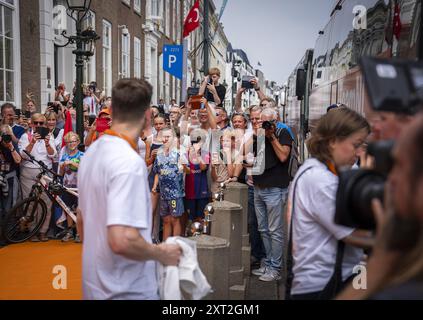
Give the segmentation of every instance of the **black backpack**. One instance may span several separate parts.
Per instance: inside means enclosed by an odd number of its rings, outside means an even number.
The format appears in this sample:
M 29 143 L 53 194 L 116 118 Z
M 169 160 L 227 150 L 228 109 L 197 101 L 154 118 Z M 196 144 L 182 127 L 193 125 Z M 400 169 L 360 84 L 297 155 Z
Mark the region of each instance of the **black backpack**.
M 294 179 L 301 165 L 300 161 L 299 160 L 299 155 L 297 139 L 292 139 L 292 136 L 290 135 L 292 140 L 291 151 L 289 158 L 289 160 L 288 173 L 291 179 Z M 279 128 L 281 129 L 277 129 L 276 134 L 277 137 L 279 137 L 283 130 L 287 130 L 283 128 Z

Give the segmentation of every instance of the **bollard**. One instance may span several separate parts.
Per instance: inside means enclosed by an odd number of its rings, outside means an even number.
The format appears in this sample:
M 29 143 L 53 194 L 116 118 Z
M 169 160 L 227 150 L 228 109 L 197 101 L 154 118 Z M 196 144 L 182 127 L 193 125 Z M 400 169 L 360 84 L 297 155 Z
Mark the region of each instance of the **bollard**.
M 250 276 L 251 268 L 251 248 L 249 240 L 248 227 L 248 187 L 247 185 L 235 182 L 227 185 L 224 195 L 225 199 L 230 202 L 236 203 L 241 205 L 243 209 L 242 222 L 242 256 L 244 271 L 245 276 Z
M 248 225 L 248 187 L 247 185 L 235 182 L 236 183 L 229 183 L 226 188 L 224 195 L 225 200 L 233 203 L 238 204 L 243 208 L 242 223 L 243 246 L 249 246 Z M 245 238 L 247 242 L 244 241 Z
M 237 204 L 226 201 L 212 203 L 214 210 L 212 236 L 222 238 L 229 241 L 229 274 L 230 296 L 231 300 L 245 299 L 245 293 L 246 281 L 244 278 L 244 270 L 242 258 L 242 207 Z
M 206 296 L 203 300 L 225 300 L 229 299 L 229 244 L 227 240 L 206 235 L 195 236 L 189 239 L 196 242 L 197 246 L 197 254 L 200 268 L 211 285 L 213 292 Z

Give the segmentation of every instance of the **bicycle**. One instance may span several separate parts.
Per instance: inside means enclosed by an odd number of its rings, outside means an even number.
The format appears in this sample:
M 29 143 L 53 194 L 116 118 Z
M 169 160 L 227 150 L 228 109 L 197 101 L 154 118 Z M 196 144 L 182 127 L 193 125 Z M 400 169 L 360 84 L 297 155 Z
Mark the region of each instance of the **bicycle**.
M 41 197 L 42 193 L 45 192 L 52 202 L 60 206 L 66 214 L 71 217 L 75 224 L 77 220 L 76 216 L 76 212 L 67 206 L 60 196 L 66 192 L 74 196 L 78 197 L 77 189 L 65 187 L 60 181 L 60 177 L 46 166 L 42 161 L 38 161 L 32 156 L 28 152 L 24 151 L 32 163 L 36 164 L 40 167 L 41 171 L 37 177 L 37 181 L 32 188 L 28 198 L 18 202 L 7 214 L 5 220 L 3 228 L 3 233 L 4 237 L 8 243 L 16 244 L 24 242 L 36 235 L 41 228 L 45 221 L 48 209 L 46 203 Z M 53 177 L 52 179 L 49 175 Z

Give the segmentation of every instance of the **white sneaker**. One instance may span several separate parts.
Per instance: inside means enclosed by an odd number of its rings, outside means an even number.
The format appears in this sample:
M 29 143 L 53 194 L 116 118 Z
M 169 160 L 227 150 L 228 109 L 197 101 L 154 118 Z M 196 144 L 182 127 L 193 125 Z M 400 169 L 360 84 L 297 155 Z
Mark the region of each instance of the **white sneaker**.
M 258 276 L 262 276 L 266 273 L 267 267 L 265 266 L 263 266 L 258 269 L 253 270 L 252 273 L 253 275 Z
M 280 273 L 274 270 L 272 270 L 268 269 L 259 279 L 260 281 L 267 282 L 277 281 L 281 280 L 281 278 Z

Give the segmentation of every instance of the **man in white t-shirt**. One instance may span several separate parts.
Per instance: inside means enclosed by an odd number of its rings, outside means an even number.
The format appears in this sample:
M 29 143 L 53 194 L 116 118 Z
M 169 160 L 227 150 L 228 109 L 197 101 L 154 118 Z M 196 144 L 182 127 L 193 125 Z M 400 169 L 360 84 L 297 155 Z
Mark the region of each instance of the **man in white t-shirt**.
M 152 90 L 152 86 L 143 80 L 133 80 L 123 79 L 114 86 L 112 107 L 113 119 L 113 126 L 103 137 L 90 146 L 80 165 L 78 178 L 79 200 L 82 217 L 78 219 L 79 232 L 83 235 L 83 298 L 90 300 L 155 300 L 159 299 L 156 275 L 156 262 L 166 265 L 178 265 L 181 252 L 180 246 L 162 244 L 152 245 L 151 233 L 152 223 L 151 202 L 147 179 L 148 174 L 145 162 L 137 155 L 137 142 L 145 121 L 145 114 L 150 105 Z

